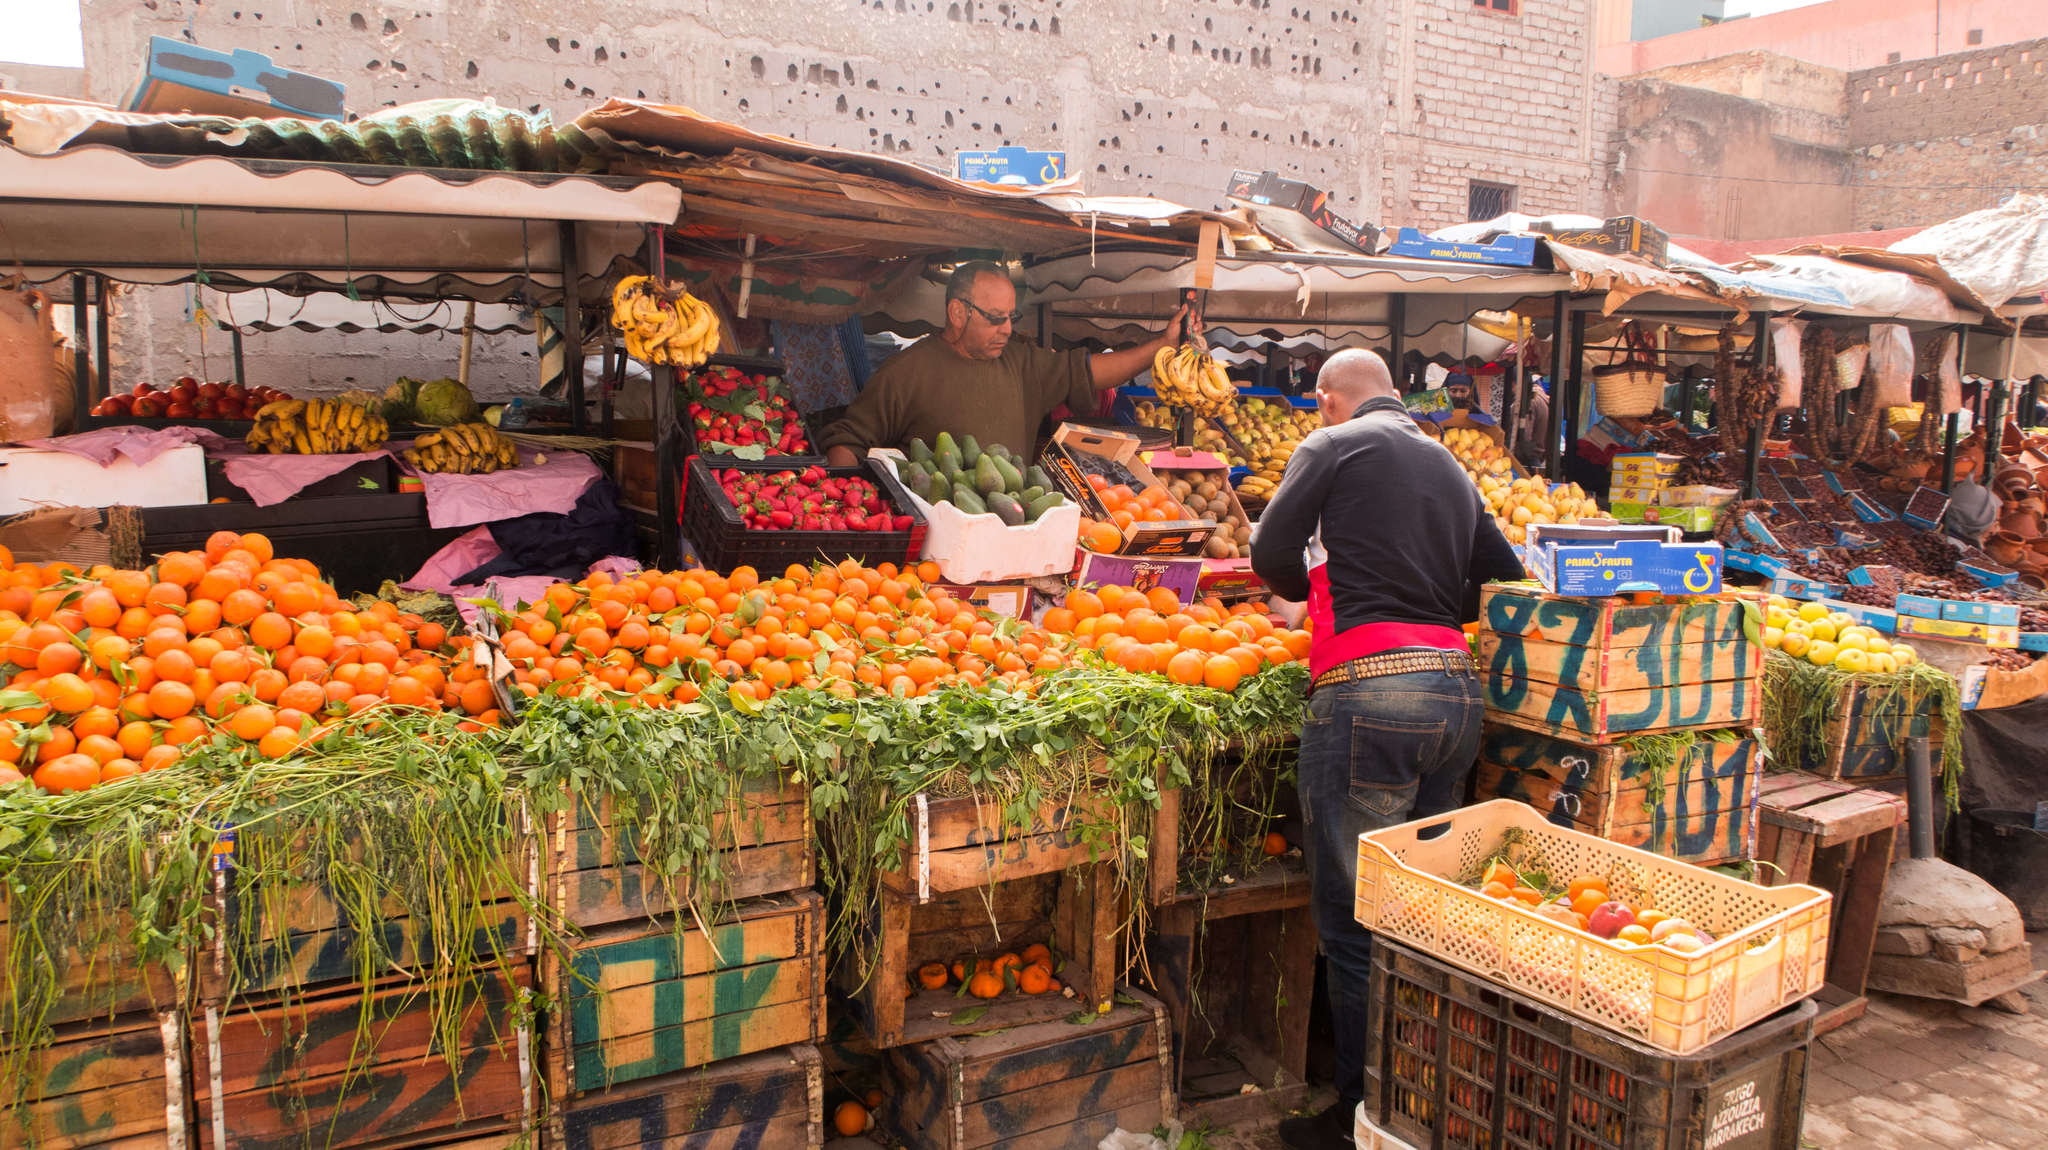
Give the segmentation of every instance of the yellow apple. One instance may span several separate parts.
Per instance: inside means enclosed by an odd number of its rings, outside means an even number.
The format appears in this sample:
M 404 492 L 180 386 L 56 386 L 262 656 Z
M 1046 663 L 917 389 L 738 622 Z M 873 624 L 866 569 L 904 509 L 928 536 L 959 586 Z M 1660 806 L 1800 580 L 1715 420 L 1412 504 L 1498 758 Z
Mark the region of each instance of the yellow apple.
M 1829 613 L 1826 607 L 1818 602 L 1809 601 L 1801 604 L 1798 609 L 1798 613 L 1801 619 L 1808 621 L 1809 623 L 1827 618 Z
M 1911 665 L 1917 660 L 1917 654 L 1913 648 L 1905 644 L 1896 642 L 1891 645 L 1890 653 L 1901 669 Z
M 1773 626 L 1764 628 L 1761 635 L 1761 641 L 1769 649 L 1779 649 L 1786 633 L 1779 627 Z
M 1786 629 L 1780 641 L 1779 648 L 1787 654 L 1796 658 L 1801 656 L 1807 651 L 1810 641 L 1806 633 L 1802 630 L 1796 630 Z
M 1821 618 L 1809 622 L 1809 634 L 1815 641 L 1833 641 L 1837 639 L 1838 629 L 1832 620 L 1827 618 Z
M 1844 647 L 1837 651 L 1833 665 L 1838 669 L 1851 674 L 1859 674 L 1869 670 L 1869 656 L 1863 649 L 1855 647 Z
M 1829 640 L 1814 638 L 1807 647 L 1806 657 L 1813 665 L 1824 667 L 1832 665 L 1838 650 L 1837 645 Z
M 1867 651 L 1867 638 L 1861 630 L 1855 627 L 1841 633 L 1836 640 L 1838 647 L 1847 650 L 1854 650 L 1860 653 Z

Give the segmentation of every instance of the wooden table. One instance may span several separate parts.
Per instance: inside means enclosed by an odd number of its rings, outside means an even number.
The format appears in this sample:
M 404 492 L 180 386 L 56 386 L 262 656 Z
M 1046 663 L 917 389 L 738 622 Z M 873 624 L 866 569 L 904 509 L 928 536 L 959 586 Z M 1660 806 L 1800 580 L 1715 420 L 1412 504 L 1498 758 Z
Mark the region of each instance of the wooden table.
M 1886 876 L 1892 859 L 1896 828 L 1905 819 L 1905 804 L 1898 796 L 1800 772 L 1767 773 L 1760 789 L 1761 813 L 1757 855 L 1759 884 L 1806 883 L 1832 892 L 1834 901 L 1826 980 L 1819 1002 L 1822 1013 L 1815 1023 L 1818 1036 L 1862 1016 L 1868 1001 L 1864 996 Z

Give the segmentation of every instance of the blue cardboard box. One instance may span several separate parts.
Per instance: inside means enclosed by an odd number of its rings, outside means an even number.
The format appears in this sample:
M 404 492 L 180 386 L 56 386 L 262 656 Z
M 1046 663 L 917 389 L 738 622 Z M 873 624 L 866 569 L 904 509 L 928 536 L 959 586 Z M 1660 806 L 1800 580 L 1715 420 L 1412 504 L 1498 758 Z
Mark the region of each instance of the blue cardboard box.
M 1560 595 L 1598 597 L 1637 591 L 1652 591 L 1665 594 L 1713 594 L 1722 590 L 1722 547 L 1717 543 L 1683 543 L 1676 528 L 1576 525 L 1537 525 L 1527 549 L 1535 576 L 1549 591 Z
M 1857 550 L 1870 549 L 1878 546 L 1876 541 L 1861 535 L 1838 528 L 1834 529 L 1838 547 L 1849 550 Z M 1853 582 L 1853 571 L 1851 577 Z
M 1958 570 L 1968 575 L 1987 588 L 1998 588 L 2017 582 L 2020 574 L 2015 570 L 1985 566 L 1980 563 L 1963 560 L 1957 563 Z
M 1736 570 L 1754 573 L 1762 573 L 1757 561 L 1759 557 L 1749 552 L 1731 549 L 1724 551 L 1724 568 L 1731 570 Z
M 1782 546 L 1759 515 L 1754 512 L 1745 512 L 1741 523 L 1743 530 L 1756 542 L 1770 550 L 1783 551 Z
M 1853 512 L 1858 519 L 1867 523 L 1885 522 L 1895 518 L 1889 511 L 1857 492 L 1850 492 L 1847 497 Z
M 1923 530 L 1932 531 L 1939 529 L 1949 506 L 1949 497 L 1940 490 L 1923 485 L 1915 491 L 1900 517 L 1903 521 Z
M 1880 576 L 1888 573 L 1897 576 L 1896 569 L 1887 565 L 1864 565 L 1850 570 L 1847 575 L 1850 584 L 1857 586 L 1875 586 Z
M 1817 580 L 1797 578 L 1774 577 L 1769 584 L 1769 591 L 1790 598 L 1806 600 L 1824 600 L 1841 593 L 1842 587 Z
M 2048 652 L 2048 632 L 2020 632 L 2018 639 L 2018 649 L 2035 652 Z
M 1532 236 L 1503 235 L 1488 243 L 1464 243 L 1432 239 L 1419 229 L 1404 227 L 1397 230 L 1396 239 L 1386 254 L 1403 257 L 1461 263 L 1489 264 L 1527 267 L 1538 266 L 1539 239 Z
M 1004 185 L 1036 186 L 1054 183 L 1068 176 L 1065 153 L 1061 151 L 1039 151 L 1016 146 L 1005 146 L 994 149 L 957 152 L 955 176 L 962 181 Z
M 1903 593 L 1896 597 L 1895 608 L 1899 615 L 1925 619 L 1940 619 L 1942 615 L 1942 600 L 1932 597 Z
M 222 52 L 161 36 L 151 37 L 143 74 L 125 101 L 127 110 L 153 113 L 182 112 L 243 117 L 293 117 L 328 120 L 342 120 L 344 87 L 335 81 L 277 66 L 264 54 L 240 49 Z
M 1897 628 L 1897 612 L 1887 609 L 1835 600 L 1821 600 L 1831 612 L 1839 611 L 1848 615 L 1856 622 L 1885 634 L 1894 634 Z
M 1972 601 L 1942 600 L 1940 618 L 1964 622 L 1978 623 L 2002 627 L 2017 627 L 2019 622 L 2019 606 L 2015 603 L 1992 603 Z

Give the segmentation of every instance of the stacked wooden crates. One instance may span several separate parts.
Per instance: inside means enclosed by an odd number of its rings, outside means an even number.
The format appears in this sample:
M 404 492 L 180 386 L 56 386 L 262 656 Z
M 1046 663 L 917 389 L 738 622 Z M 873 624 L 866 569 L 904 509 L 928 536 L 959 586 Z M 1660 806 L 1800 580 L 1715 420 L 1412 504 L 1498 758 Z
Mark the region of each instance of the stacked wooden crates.
M 778 776 L 748 775 L 710 828 L 712 869 L 670 875 L 642 860 L 643 834 L 610 800 L 573 802 L 542 820 L 541 837 L 543 895 L 577 940 L 541 953 L 539 983 L 548 1003 L 541 1054 L 547 1092 L 545 1129 L 553 1146 L 667 1148 L 701 1144 L 812 1147 L 822 1144 L 823 1078 L 814 1042 L 825 1036 L 825 928 L 822 898 L 813 890 L 816 868 L 807 786 Z
M 1689 862 L 1708 865 L 1752 857 L 1763 756 L 1753 731 L 1760 720 L 1763 649 L 1745 630 L 1745 603 L 1735 595 L 1665 597 L 1641 604 L 1626 598 L 1572 598 L 1521 587 L 1489 586 L 1482 595 L 1479 659 L 1487 716 L 1474 783 L 1477 799 L 1519 798 L 1549 813 L 1551 821 Z
M 911 797 L 913 839 L 900 868 L 880 874 L 873 964 L 864 970 L 852 955 L 840 973 L 895 1084 L 881 1118 L 911 1150 L 956 1150 L 1013 1145 L 1089 1148 L 1114 1129 L 1148 1130 L 1172 1115 L 1170 1026 L 1159 1003 L 1116 985 L 1122 969 L 1119 903 L 1113 860 L 1098 856 L 1080 829 L 1102 811 L 1092 795 L 1045 803 L 1022 820 L 973 796 L 919 795 Z M 1059 989 L 1033 995 L 1009 985 L 993 1000 L 962 996 L 957 987 L 922 987 L 915 975 L 926 963 L 989 962 L 1043 944 L 1052 955 Z
M 190 1144 L 184 1016 L 178 1006 L 171 970 L 141 962 L 132 947 L 133 922 L 126 909 L 109 911 L 26 907 L 0 892 L 0 956 L 10 953 L 13 932 L 35 930 L 45 938 L 76 937 L 79 944 L 59 946 L 51 969 L 50 1006 L 39 1023 L 49 1027 L 53 1041 L 27 1053 L 22 1077 L 6 1085 L 6 1105 L 0 1107 L 0 1148 L 54 1150 L 112 1147 L 128 1150 Z M 0 1047 L 12 1065 L 16 1043 L 32 1043 L 38 1019 L 5 1017 L 0 1010 Z
M 532 989 L 531 844 L 522 827 L 507 836 L 509 854 L 479 881 L 468 938 L 437 938 L 394 891 L 384 893 L 373 926 L 354 920 L 351 900 L 248 855 L 253 848 L 280 859 L 309 857 L 314 845 L 289 838 L 259 841 L 231 830 L 220 835 L 209 907 L 214 943 L 193 958 L 196 1000 L 191 1010 L 190 1061 L 194 1111 L 192 1144 L 210 1150 L 253 1150 L 289 1144 L 338 1148 L 454 1147 L 493 1150 L 530 1143 L 538 1084 L 533 1075 L 530 1001 Z

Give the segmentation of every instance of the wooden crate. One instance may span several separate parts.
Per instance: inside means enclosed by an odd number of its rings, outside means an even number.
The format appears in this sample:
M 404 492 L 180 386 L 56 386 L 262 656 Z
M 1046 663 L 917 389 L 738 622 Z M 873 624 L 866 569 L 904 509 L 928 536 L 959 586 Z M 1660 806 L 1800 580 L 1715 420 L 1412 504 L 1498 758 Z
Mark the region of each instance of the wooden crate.
M 1896 830 L 1906 819 L 1906 804 L 1897 796 L 1799 772 L 1773 772 L 1761 784 L 1761 823 L 1756 881 L 1766 886 L 1791 882 L 1806 883 L 1831 892 L 1834 898 L 1827 967 L 1815 1032 L 1824 1034 L 1862 1016 L 1867 1002 L 1865 996 L 1884 885 L 1893 856 Z
M 1926 695 L 1916 699 L 1902 691 L 1845 675 L 1836 699 L 1825 709 L 1822 750 L 1816 758 L 1808 740 L 1779 723 L 1769 732 L 1772 748 L 1784 766 L 1828 778 L 1870 782 L 1903 779 L 1905 771 L 1904 744 L 1909 736 L 1926 736 L 1929 740 L 1930 765 L 1937 777 L 1942 769 L 1945 728 L 1935 696 Z M 1803 715 L 1799 721 L 1813 721 Z
M 0 1150 L 81 1150 L 86 1147 L 143 1150 L 148 1147 L 186 1147 L 189 1143 L 183 1015 L 174 1010 L 129 1015 L 112 1020 L 61 1027 L 52 1043 L 29 1054 L 27 1090 L 22 1108 L 0 1114 Z M 13 1098 L 14 1083 L 6 1084 L 7 1098 Z
M 1184 893 L 1154 913 L 1149 949 L 1151 981 L 1171 1023 L 1176 1091 L 1188 1119 L 1229 1128 L 1280 1116 L 1307 1103 L 1306 1063 L 1318 941 L 1305 866 L 1299 859 L 1278 859 L 1234 884 L 1207 892 Z
M 738 905 L 707 933 L 688 919 L 624 925 L 593 933 L 563 954 L 551 949 L 542 955 L 542 986 L 554 1005 L 547 1024 L 543 1060 L 554 1110 L 549 1124 L 559 1130 L 564 1108 L 577 1096 L 771 1048 L 815 1041 L 825 1033 L 824 901 L 813 891 L 778 894 Z
M 1656 769 L 1624 744 L 1587 744 L 1490 722 L 1485 725 L 1474 775 L 1475 801 L 1503 798 L 1520 800 L 1548 813 L 1553 824 L 1573 827 L 1619 843 L 1705 866 L 1751 858 L 1757 839 L 1758 788 L 1762 775 L 1761 750 L 1753 736 L 1722 742 L 1701 736 L 1662 780 L 1660 798 L 1652 803 L 1650 784 Z
M 823 1145 L 825 1084 L 818 1052 L 814 1046 L 799 1044 L 619 1086 L 568 1101 L 558 1130 L 549 1136 L 553 1150 L 815 1150 Z
M 120 1015 L 151 1012 L 178 1004 L 179 995 L 174 971 L 163 965 L 142 962 L 135 947 L 133 914 L 124 906 L 110 906 L 102 918 L 75 932 L 79 945 L 64 947 L 52 957 L 56 966 L 55 997 L 41 1017 L 50 1025 L 87 1021 L 105 1021 Z M 12 900 L 4 887 L 0 887 L 0 954 L 6 954 L 12 945 Z M 44 931 L 45 938 L 63 938 L 75 933 L 70 930 Z M 0 1006 L 0 1028 L 12 1029 L 4 1006 Z
M 609 799 L 576 802 L 544 819 L 545 888 L 549 902 L 571 923 L 585 928 L 641 920 L 681 910 L 693 897 L 716 902 L 734 901 L 812 887 L 816 871 L 807 786 L 758 776 L 744 781 L 739 808 L 716 816 L 710 830 L 722 876 L 717 889 L 693 893 L 687 873 L 667 879 L 641 862 L 638 838 L 621 827 Z
M 1145 900 L 1152 906 L 1168 905 L 1181 894 L 1182 866 L 1191 845 L 1183 841 L 1193 820 L 1186 808 L 1188 800 L 1180 788 L 1167 786 L 1163 771 L 1160 780 L 1161 805 L 1153 814 L 1148 841 Z M 1227 789 L 1248 810 L 1264 810 L 1266 786 L 1278 794 L 1275 815 L 1283 815 L 1282 807 L 1299 812 L 1290 786 L 1281 786 L 1276 780 L 1257 782 L 1243 775 L 1236 776 L 1237 785 Z M 1294 760 L 1299 746 L 1292 736 L 1265 751 L 1275 772 Z M 1243 762 L 1243 748 L 1237 745 L 1219 756 L 1208 768 L 1211 773 L 1236 771 Z M 1263 835 L 1265 827 L 1246 828 Z
M 1119 907 L 1109 863 L 1007 879 L 981 887 L 935 894 L 926 902 L 886 881 L 880 887 L 873 969 L 860 968 L 852 954 L 840 965 L 840 985 L 854 997 L 874 1048 L 884 1049 L 912 1042 L 1063 1017 L 1109 1003 L 1120 971 Z M 957 984 L 931 991 L 915 986 L 915 973 L 924 963 L 976 957 L 989 962 L 1007 952 L 1019 952 L 1033 943 L 1045 943 L 1057 957 L 1056 979 L 1075 994 L 1071 999 L 1058 991 L 1032 997 L 1011 991 L 986 1002 L 958 993 Z
M 1058 1019 L 963 1037 L 947 1037 L 895 1048 L 887 1052 L 897 1086 L 884 1111 L 893 1131 L 912 1150 L 969 1150 L 980 1147 L 1030 1147 L 1034 1150 L 1091 1150 L 1112 1130 L 1149 1131 L 1174 1113 L 1169 1024 L 1163 1005 L 1145 995 L 1122 989 L 1117 1007 L 1085 1026 Z
M 243 996 L 266 1002 L 276 997 L 361 985 L 364 977 L 358 959 L 364 946 L 375 944 L 383 954 L 372 963 L 372 979 L 400 971 L 422 972 L 445 947 L 426 922 L 415 920 L 405 900 L 395 893 L 381 900 L 376 923 L 356 923 L 345 900 L 319 882 L 283 883 L 248 878 L 233 860 L 248 846 L 231 832 L 222 835 L 216 847 L 214 881 L 207 909 L 216 928 L 210 946 L 204 946 L 194 963 L 200 1001 L 218 1005 Z M 532 954 L 535 943 L 533 924 L 519 897 L 521 885 L 529 902 L 539 894 L 530 835 L 516 834 L 512 854 L 503 863 L 502 883 L 476 900 L 481 913 L 467 943 L 467 954 L 484 965 L 501 965 Z
M 1761 711 L 1760 679 L 1764 650 L 1745 635 L 1743 603 L 1734 597 L 1701 597 L 1680 603 L 1637 605 L 1613 599 L 1574 599 L 1518 588 L 1493 586 L 1482 593 L 1479 659 L 1488 718 L 1539 732 L 1599 743 L 1645 733 L 1752 726 Z
M 532 1131 L 531 1038 L 518 1000 L 531 983 L 526 963 L 441 987 L 459 1012 L 460 1056 L 452 1069 L 439 1042 L 428 984 L 402 977 L 259 1005 L 205 1006 L 195 1014 L 192 1057 L 197 1145 L 212 1150 L 274 1150 L 279 1147 L 374 1147 L 423 1146 L 446 1142 L 507 1145 Z

